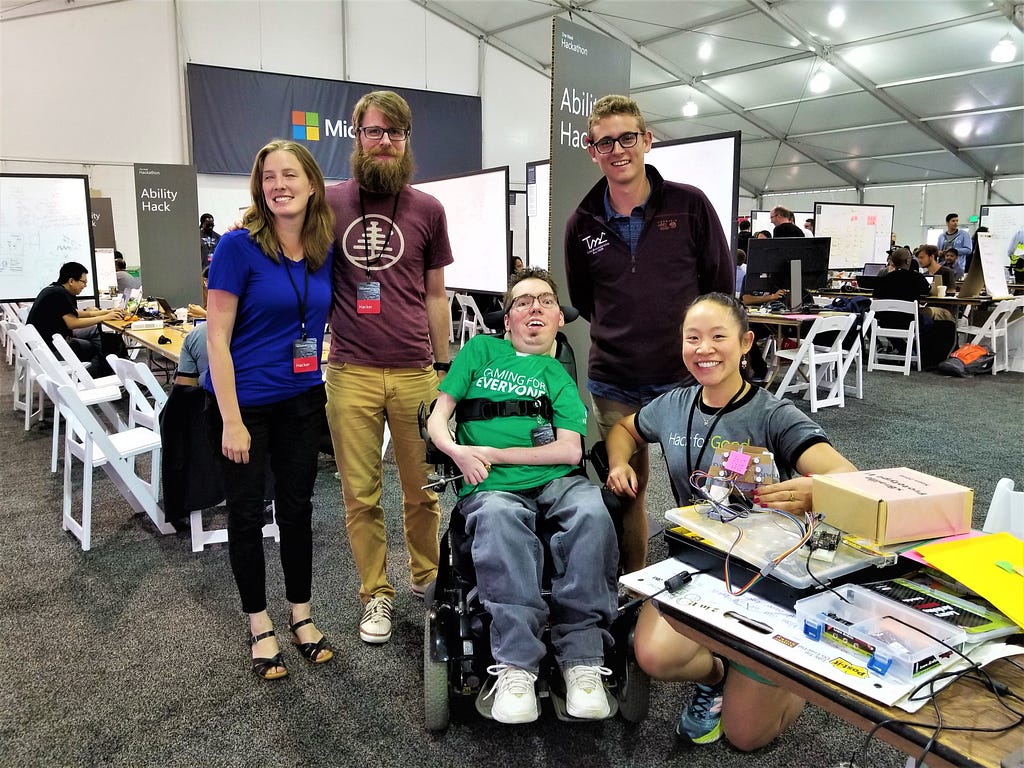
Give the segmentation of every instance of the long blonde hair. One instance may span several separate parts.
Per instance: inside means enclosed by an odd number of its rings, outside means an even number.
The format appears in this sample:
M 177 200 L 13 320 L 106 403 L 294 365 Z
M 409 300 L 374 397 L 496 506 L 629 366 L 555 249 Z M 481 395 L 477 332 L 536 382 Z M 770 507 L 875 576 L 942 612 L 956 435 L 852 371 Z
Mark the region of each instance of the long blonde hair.
M 307 148 L 297 142 L 283 139 L 274 139 L 265 145 L 256 156 L 250 178 L 250 188 L 252 203 L 243 216 L 243 226 L 249 230 L 250 236 L 263 252 L 277 263 L 280 246 L 273 223 L 274 217 L 266 203 L 262 187 L 262 176 L 264 163 L 267 156 L 276 151 L 287 151 L 295 156 L 314 187 L 314 191 L 308 200 L 301 237 L 305 258 L 311 271 L 317 271 L 324 263 L 334 238 L 334 216 L 325 199 L 325 185 L 323 175 L 318 165 Z

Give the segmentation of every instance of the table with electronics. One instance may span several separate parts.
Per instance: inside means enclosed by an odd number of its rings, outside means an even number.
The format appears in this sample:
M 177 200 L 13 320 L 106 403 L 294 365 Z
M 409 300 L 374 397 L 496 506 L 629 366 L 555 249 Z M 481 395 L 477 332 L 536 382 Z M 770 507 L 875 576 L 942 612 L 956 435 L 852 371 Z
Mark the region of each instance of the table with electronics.
M 102 324 L 107 328 L 122 335 L 128 347 L 140 347 L 146 349 L 151 363 L 156 368 L 169 376 L 174 370 L 179 360 L 184 339 L 193 327 L 189 322 L 176 325 L 165 325 L 161 328 L 149 329 L 131 329 L 131 321 L 119 320 L 106 320 Z M 166 340 L 161 344 L 161 338 Z
M 1024 747 L 1024 726 L 1018 718 L 999 705 L 994 695 L 977 680 L 961 678 L 938 693 L 931 702 L 914 713 L 879 703 L 772 653 L 766 647 L 769 643 L 754 644 L 673 605 L 671 601 L 654 596 L 660 611 L 678 621 L 675 626 L 687 637 L 725 658 L 743 665 L 762 677 L 867 732 L 878 727 L 873 736 L 916 758 L 928 747 L 925 763 L 931 768 L 999 768 L 1008 757 Z M 991 677 L 1018 695 L 1024 694 L 1024 655 L 1000 659 L 983 668 Z M 852 744 L 845 755 L 820 755 L 820 765 L 836 764 L 861 749 L 862 744 Z M 1015 724 L 1012 728 L 998 733 L 951 730 L 962 726 L 997 729 Z M 937 707 L 944 727 L 932 742 L 937 721 L 933 705 Z M 1012 698 L 1011 707 L 1024 712 L 1024 703 Z M 687 564 L 686 555 L 676 552 L 675 559 Z M 872 765 L 859 759 L 855 764 Z M 627 575 L 622 582 L 629 586 Z

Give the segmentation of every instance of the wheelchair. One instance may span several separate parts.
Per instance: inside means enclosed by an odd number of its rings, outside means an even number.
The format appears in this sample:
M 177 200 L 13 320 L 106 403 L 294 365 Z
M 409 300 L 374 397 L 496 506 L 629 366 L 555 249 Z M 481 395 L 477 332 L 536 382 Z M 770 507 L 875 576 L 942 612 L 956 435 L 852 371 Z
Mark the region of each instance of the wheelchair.
M 440 557 L 437 578 L 425 594 L 426 612 L 424 622 L 424 692 L 425 726 L 428 731 L 440 731 L 448 726 L 453 705 L 463 707 L 474 699 L 477 711 L 490 718 L 489 703 L 481 700 L 480 695 L 488 676 L 487 668 L 494 663 L 490 648 L 490 618 L 477 595 L 469 538 L 465 530 L 465 519 L 456 503 L 449 525 L 440 542 Z M 632 605 L 620 611 L 608 629 L 615 644 L 605 652 L 605 665 L 612 673 L 604 679 L 613 717 L 617 711 L 626 722 L 637 723 L 647 715 L 651 680 L 639 667 L 632 654 L 632 641 L 639 605 Z M 549 700 L 560 720 L 580 722 L 566 713 L 562 675 L 555 660 L 549 632 L 546 628 L 543 638 L 547 649 L 536 683 L 540 701 Z M 420 429 L 427 446 L 427 462 L 436 466 L 428 485 L 441 493 L 449 483 L 458 484 L 457 468 L 448 456 L 434 446 L 426 430 L 427 406 L 421 403 L 419 417 Z M 553 531 L 540 520 L 537 529 L 547 552 L 542 583 L 542 597 L 550 602 L 550 586 L 553 569 L 547 544 Z M 575 378 L 575 358 L 563 334 L 559 333 L 556 356 Z M 605 490 L 605 500 L 621 538 L 617 497 Z

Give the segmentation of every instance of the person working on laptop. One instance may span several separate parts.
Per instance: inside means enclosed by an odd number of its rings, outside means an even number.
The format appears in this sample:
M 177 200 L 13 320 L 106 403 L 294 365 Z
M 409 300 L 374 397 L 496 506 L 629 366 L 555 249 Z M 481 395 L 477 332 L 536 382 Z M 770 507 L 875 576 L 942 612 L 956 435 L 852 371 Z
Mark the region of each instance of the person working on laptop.
M 938 248 L 930 244 L 923 244 L 915 254 L 919 265 L 925 274 L 933 277 L 931 295 L 938 295 L 936 289 L 938 283 L 946 287 L 946 295 L 951 296 L 956 293 L 956 279 L 951 269 L 943 265 Z
M 856 467 L 833 448 L 822 429 L 792 403 L 779 399 L 745 379 L 746 357 L 754 340 L 744 307 L 731 296 L 713 292 L 697 297 L 685 312 L 682 329 L 682 358 L 698 385 L 673 390 L 647 404 L 615 425 L 606 437 L 609 463 L 608 489 L 630 498 L 639 491 L 638 479 L 628 460 L 638 446 L 660 442 L 679 505 L 689 504 L 694 473 L 709 471 L 715 451 L 711 446 L 731 441 L 772 450 L 782 482 L 760 486 L 753 494 L 757 504 L 797 515 L 812 509 L 812 475 L 856 471 Z M 734 662 L 727 670 L 724 661 L 682 634 L 681 625 L 648 602 L 641 611 L 635 634 L 635 659 L 655 679 L 696 682 L 696 691 L 677 724 L 677 732 L 697 744 L 713 743 L 724 733 L 733 746 L 746 752 L 766 745 L 790 725 L 801 712 L 804 701 Z

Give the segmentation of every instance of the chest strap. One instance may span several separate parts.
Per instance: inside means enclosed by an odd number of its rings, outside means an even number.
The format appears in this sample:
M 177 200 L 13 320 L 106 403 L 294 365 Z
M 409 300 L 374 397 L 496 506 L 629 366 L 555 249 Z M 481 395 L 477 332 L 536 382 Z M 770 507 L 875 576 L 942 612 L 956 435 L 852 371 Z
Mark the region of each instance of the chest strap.
M 456 421 L 461 422 L 492 419 L 502 417 L 518 416 L 541 417 L 545 420 L 551 422 L 553 415 L 551 400 L 546 395 L 535 399 L 529 400 L 494 401 L 484 398 L 469 398 L 459 401 L 455 410 Z

